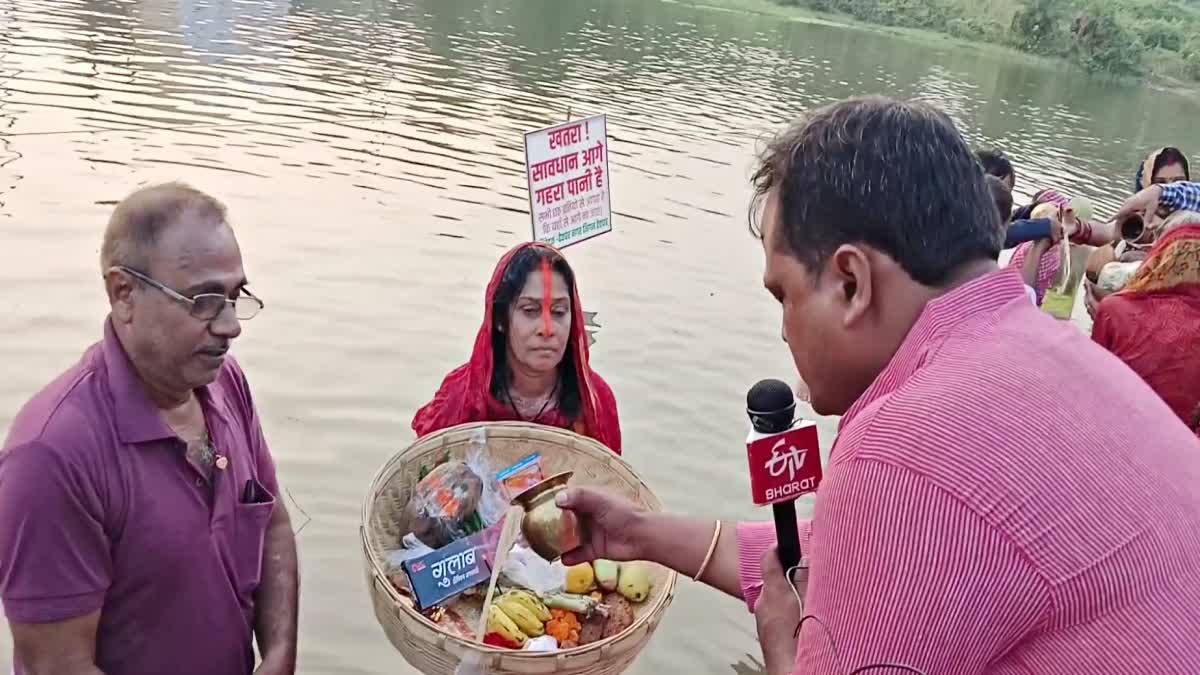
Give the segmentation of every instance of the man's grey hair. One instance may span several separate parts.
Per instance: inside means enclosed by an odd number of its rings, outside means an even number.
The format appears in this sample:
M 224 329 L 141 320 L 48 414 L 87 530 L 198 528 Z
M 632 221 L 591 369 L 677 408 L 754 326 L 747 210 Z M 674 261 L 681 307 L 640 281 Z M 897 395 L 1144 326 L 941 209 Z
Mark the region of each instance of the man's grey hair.
M 118 204 L 111 215 L 104 233 L 100 256 L 101 273 L 106 274 L 113 266 L 124 266 L 148 273 L 147 268 L 155 245 L 166 228 L 187 218 L 216 224 L 228 222 L 226 206 L 212 196 L 181 182 L 170 182 L 147 186 L 132 193 Z

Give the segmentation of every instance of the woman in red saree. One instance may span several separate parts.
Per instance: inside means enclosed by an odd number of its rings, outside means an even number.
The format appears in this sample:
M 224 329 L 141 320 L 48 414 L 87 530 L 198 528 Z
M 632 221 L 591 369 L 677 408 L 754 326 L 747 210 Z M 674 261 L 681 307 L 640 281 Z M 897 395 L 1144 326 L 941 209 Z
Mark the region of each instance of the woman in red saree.
M 411 424 L 418 437 L 458 424 L 483 421 L 523 421 L 567 429 L 596 439 L 620 455 L 621 433 L 615 396 L 605 381 L 589 367 L 588 339 L 573 271 L 557 249 L 541 243 L 525 243 L 512 249 L 500 259 L 487 289 L 483 324 L 478 332 L 470 361 L 449 373 L 432 400 L 417 412 Z
M 1145 260 L 1123 289 L 1103 299 L 1096 310 L 1092 333 L 1093 339 L 1120 358 L 1144 379 L 1168 404 L 1184 422 L 1191 424 L 1200 403 L 1200 214 L 1179 211 L 1168 219 L 1161 234 Z

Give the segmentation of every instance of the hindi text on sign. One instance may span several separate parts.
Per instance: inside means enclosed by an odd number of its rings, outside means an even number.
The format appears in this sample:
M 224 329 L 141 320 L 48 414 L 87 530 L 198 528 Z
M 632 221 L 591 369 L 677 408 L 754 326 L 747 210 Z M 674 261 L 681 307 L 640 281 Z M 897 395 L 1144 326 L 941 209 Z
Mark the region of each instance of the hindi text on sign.
M 549 148 L 554 149 L 570 146 L 580 142 L 583 138 L 584 128 L 582 124 L 577 124 L 553 131 L 549 135 Z
M 583 150 L 583 162 L 584 166 L 589 166 L 603 161 L 604 157 L 604 144 L 601 142 L 597 142 L 594 146 Z
M 579 167 L 579 152 L 574 152 L 567 155 L 558 156 L 531 166 L 533 182 L 540 182 L 545 179 L 568 173 L 575 170 Z M 583 163 L 587 164 L 586 157 Z
M 530 213 L 534 240 L 551 242 L 559 246 L 568 246 L 596 235 L 611 231 L 611 199 L 607 179 L 608 159 L 606 118 L 603 114 L 557 126 L 529 132 L 525 136 L 525 161 Z
M 536 200 L 539 205 L 551 205 L 563 199 L 564 197 L 564 184 L 561 182 L 550 186 L 542 188 L 536 191 Z

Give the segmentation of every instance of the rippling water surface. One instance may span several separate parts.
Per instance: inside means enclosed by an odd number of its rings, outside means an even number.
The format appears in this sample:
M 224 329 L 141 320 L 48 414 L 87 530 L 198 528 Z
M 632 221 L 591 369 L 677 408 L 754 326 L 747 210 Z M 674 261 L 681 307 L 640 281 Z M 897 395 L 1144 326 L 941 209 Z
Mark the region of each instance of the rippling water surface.
M 529 236 L 521 133 L 579 114 L 609 113 L 615 233 L 569 250 L 588 309 L 599 312 L 594 364 L 615 387 L 624 415 L 626 455 L 671 508 L 726 517 L 752 517 L 744 476 L 744 391 L 761 376 L 790 377 L 790 360 L 778 337 L 778 310 L 760 286 L 760 252 L 744 226 L 753 153 L 763 136 L 806 108 L 863 92 L 926 97 L 946 107 L 976 144 L 997 143 L 1016 157 L 1023 194 L 1051 183 L 1091 197 L 1106 212 L 1131 188 L 1134 167 L 1151 147 L 1194 139 L 1197 104 L 1170 94 L 1098 83 L 1069 72 L 1006 62 L 994 55 L 842 28 L 691 8 L 648 0 L 151 0 L 12 0 L 0 3 L 0 225 L 5 233 L 0 278 L 0 359 L 9 365 L 0 386 L 0 430 L 24 400 L 98 338 L 105 307 L 97 260 L 100 234 L 111 206 L 136 186 L 171 178 L 188 181 L 228 201 L 255 289 L 269 303 L 236 346 L 252 383 L 297 521 L 312 516 L 300 536 L 303 579 L 300 670 L 305 673 L 409 673 L 374 621 L 362 576 L 357 531 L 361 499 L 376 468 L 411 439 L 408 421 L 448 370 L 465 359 L 482 315 L 482 290 L 501 251 Z M 667 620 L 634 672 L 756 672 L 753 621 L 738 604 L 684 583 Z M 0 664 L 11 659 L 6 630 L 0 636 Z M 836 421 L 822 420 L 823 436 L 831 440 Z

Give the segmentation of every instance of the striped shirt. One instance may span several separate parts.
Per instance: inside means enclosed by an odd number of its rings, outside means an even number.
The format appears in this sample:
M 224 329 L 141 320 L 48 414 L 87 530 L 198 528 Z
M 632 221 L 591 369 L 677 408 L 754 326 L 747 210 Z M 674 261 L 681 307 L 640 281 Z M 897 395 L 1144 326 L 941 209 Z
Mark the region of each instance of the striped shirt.
M 903 663 L 932 675 L 1196 674 L 1200 666 L 1200 441 L 1135 373 L 1076 329 L 1034 308 L 1025 298 L 1021 281 L 1011 270 L 1000 270 L 930 301 L 889 364 L 842 419 L 811 521 L 802 525 L 801 545 L 811 565 L 804 610 L 824 623 L 806 622 L 799 640 L 795 674 L 846 675 L 862 665 Z M 760 559 L 775 537 L 770 523 L 738 526 L 739 564 L 745 601 L 753 608 L 761 588 Z
M 1039 260 L 1037 270 L 1036 281 L 1033 287 L 1035 294 L 1035 304 L 1041 305 L 1048 290 L 1061 269 L 1062 259 L 1061 242 L 1049 247 Z M 1038 197 L 1038 204 L 1047 203 L 1052 203 L 1063 209 L 1071 208 L 1071 201 L 1069 197 L 1055 189 L 1046 189 Z M 1034 242 L 1025 242 L 1019 244 L 1011 257 L 1007 266 L 1021 272 L 1025 260 L 1031 252 Z
M 1035 295 L 1035 304 L 1040 307 L 1046 293 L 1050 288 L 1062 267 L 1062 245 L 1061 241 L 1047 249 L 1042 255 L 1038 262 L 1036 278 L 1033 288 Z M 1032 253 L 1033 242 L 1027 242 L 1019 245 L 1008 262 L 1007 267 L 1014 270 L 1020 275 L 1026 258 Z

